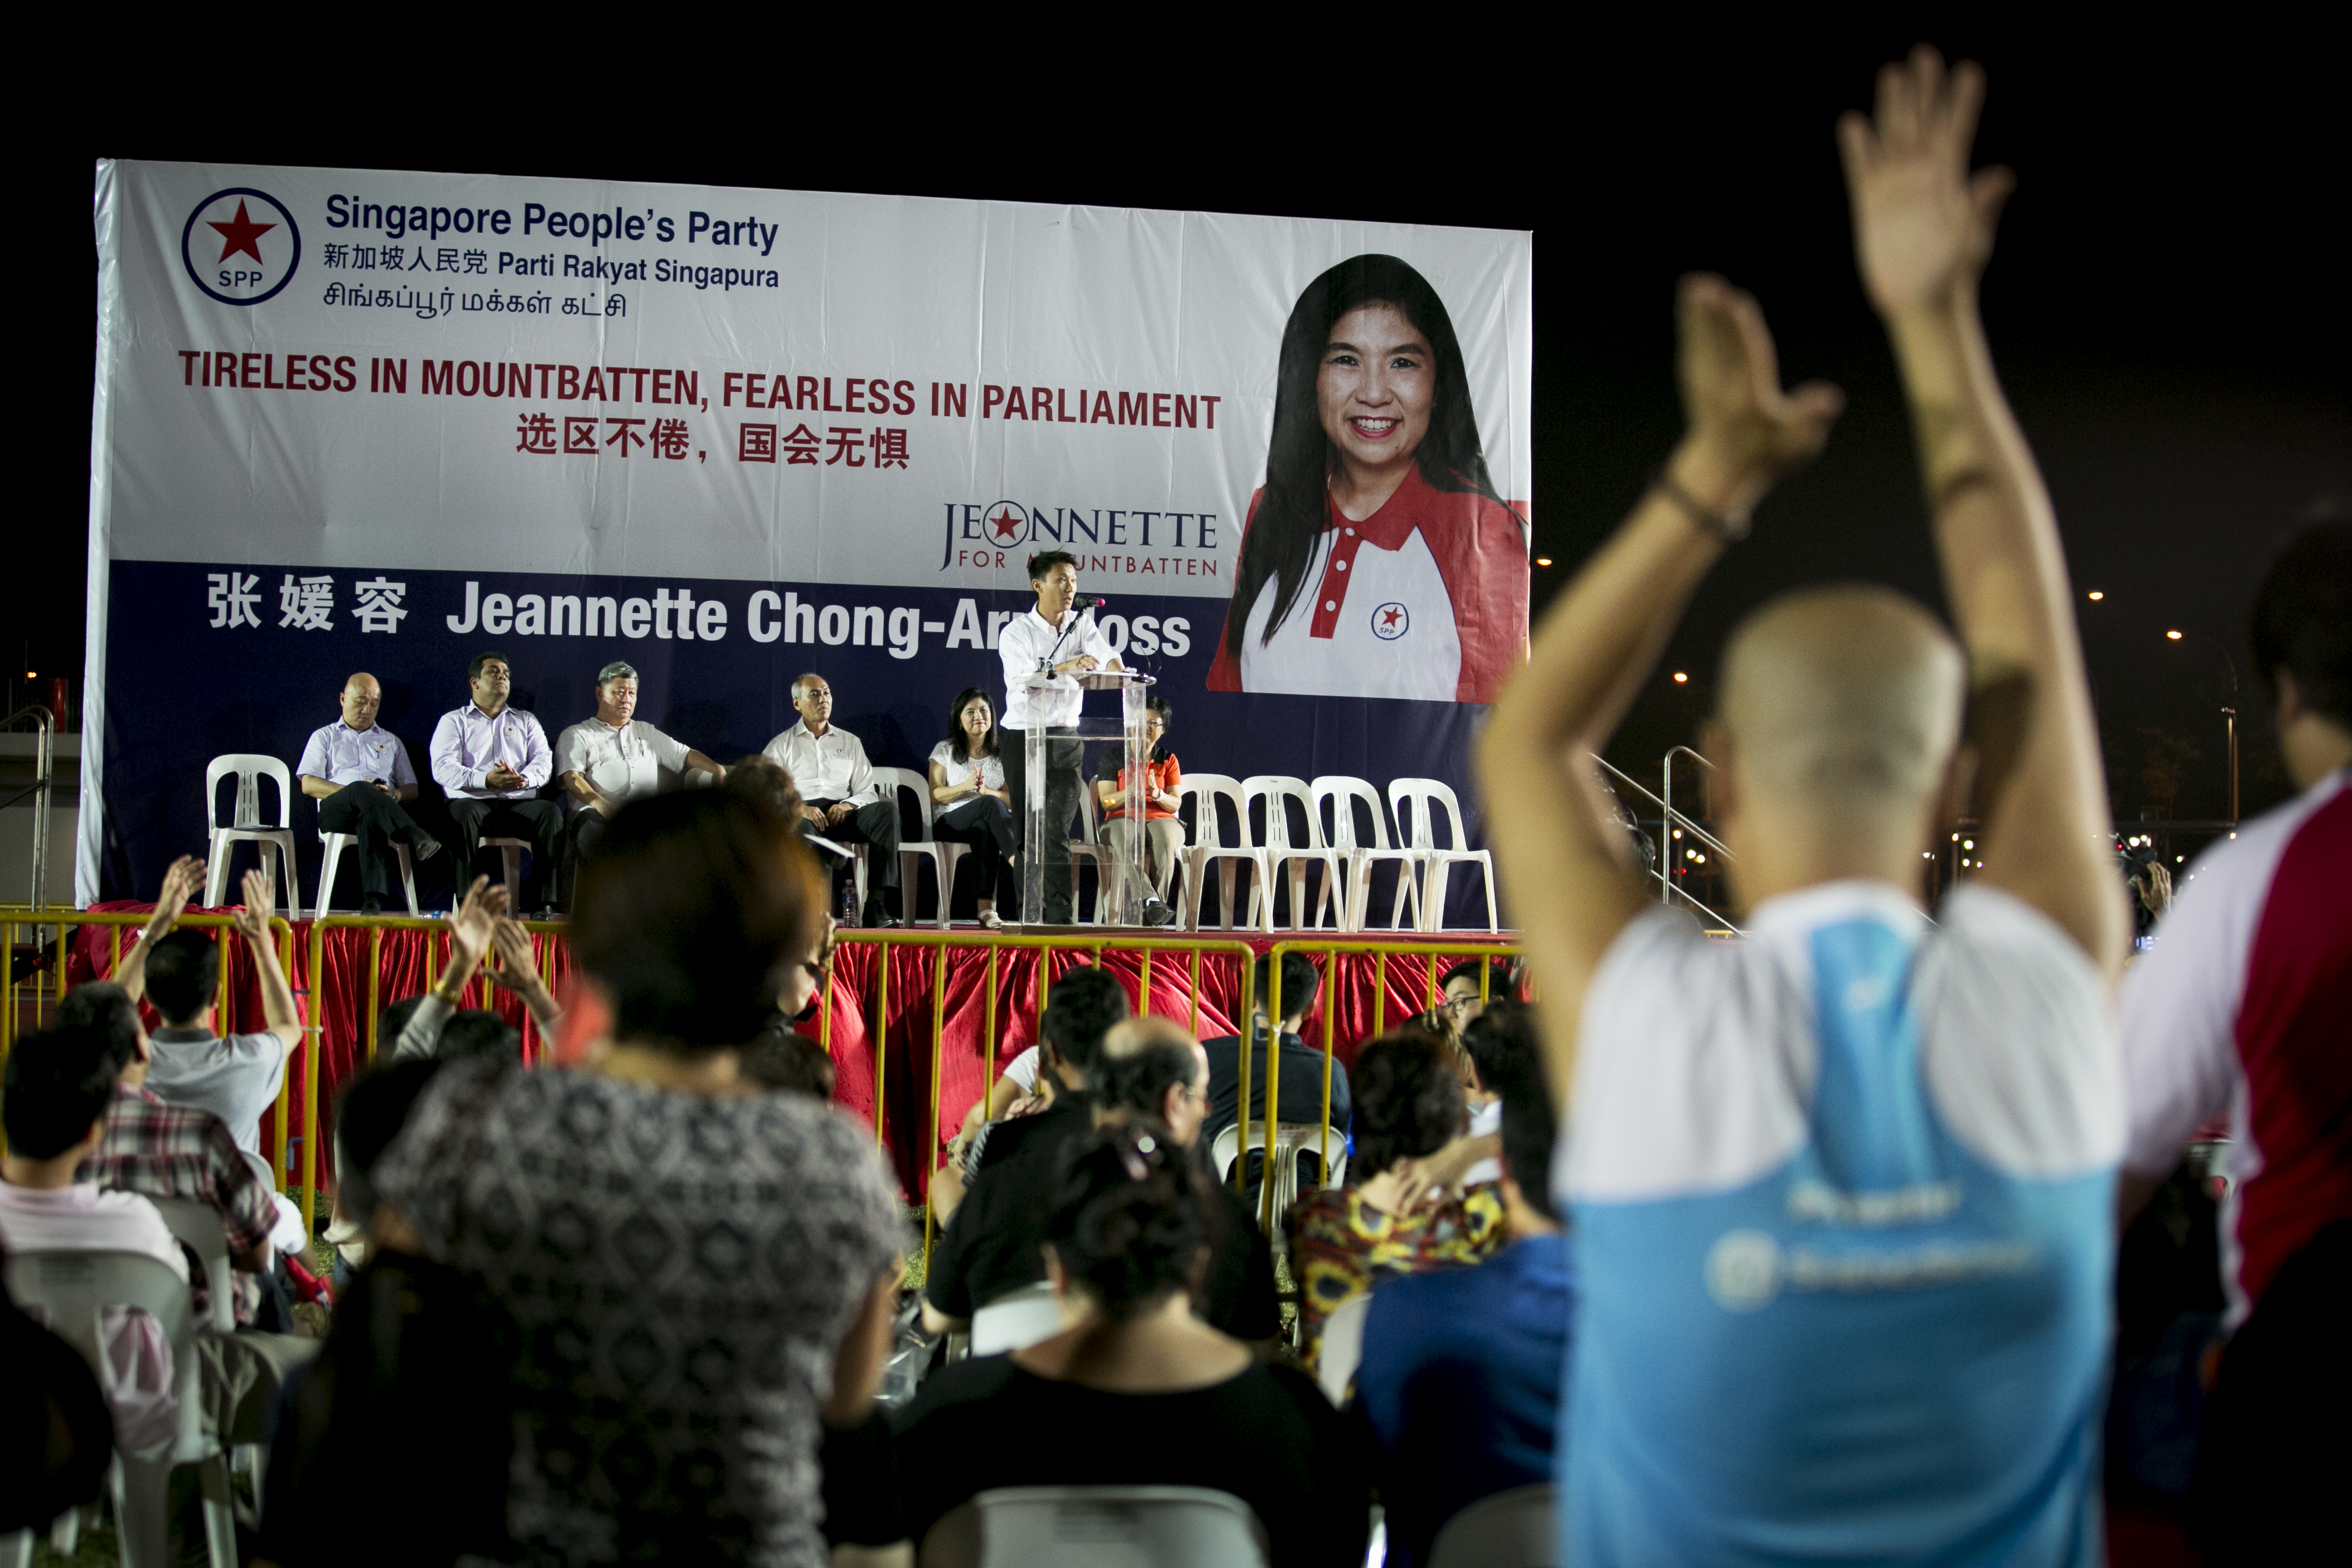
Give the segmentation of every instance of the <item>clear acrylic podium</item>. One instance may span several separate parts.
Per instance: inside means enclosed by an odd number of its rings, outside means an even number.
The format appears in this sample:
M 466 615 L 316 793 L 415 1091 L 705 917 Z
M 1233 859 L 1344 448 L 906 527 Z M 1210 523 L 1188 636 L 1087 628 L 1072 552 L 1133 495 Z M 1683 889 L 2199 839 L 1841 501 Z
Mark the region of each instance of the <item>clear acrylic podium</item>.
M 1084 763 L 1083 747 L 1087 741 L 1121 741 L 1125 747 L 1122 778 L 1139 780 L 1148 748 L 1145 739 L 1146 695 L 1155 678 L 1136 671 L 1099 670 L 1059 677 L 1041 673 L 1028 678 L 1031 690 L 1067 690 L 1073 683 L 1084 692 L 1117 692 L 1117 713 L 1081 714 L 1076 726 L 1051 729 L 1034 726 L 1025 731 L 1022 765 L 1024 771 L 1021 907 L 1024 926 L 1044 923 L 1046 859 L 1043 848 L 1057 834 L 1066 841 L 1070 823 L 1048 823 L 1047 781 L 1049 748 L 1059 742 L 1080 745 L 1079 784 L 1085 791 L 1095 787 Z M 1120 900 L 1116 921 L 1102 921 L 1099 900 L 1109 895 L 1108 887 L 1098 889 L 1097 923 L 1141 926 L 1143 902 L 1150 889 L 1143 872 L 1145 833 L 1129 831 L 1119 858 Z M 1054 869 L 1060 876 L 1067 857 L 1060 857 Z M 1073 894 L 1071 918 L 1076 920 L 1076 898 Z

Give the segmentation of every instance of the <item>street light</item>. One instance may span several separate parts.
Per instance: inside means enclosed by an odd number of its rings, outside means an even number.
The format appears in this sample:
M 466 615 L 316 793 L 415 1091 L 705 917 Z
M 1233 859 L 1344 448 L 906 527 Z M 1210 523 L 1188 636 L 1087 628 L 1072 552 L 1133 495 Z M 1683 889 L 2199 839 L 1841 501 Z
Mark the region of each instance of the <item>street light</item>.
M 2239 754 L 2236 725 L 2240 688 L 2234 660 L 2222 644 L 2210 636 L 2201 632 L 2186 634 L 2176 628 L 2165 633 L 2167 639 L 2179 644 L 2187 634 L 2216 648 L 2222 657 L 2228 672 L 2232 696 L 2231 704 L 2221 708 L 2226 722 L 2230 784 L 2229 792 L 2229 819 L 2234 826 L 2240 817 Z

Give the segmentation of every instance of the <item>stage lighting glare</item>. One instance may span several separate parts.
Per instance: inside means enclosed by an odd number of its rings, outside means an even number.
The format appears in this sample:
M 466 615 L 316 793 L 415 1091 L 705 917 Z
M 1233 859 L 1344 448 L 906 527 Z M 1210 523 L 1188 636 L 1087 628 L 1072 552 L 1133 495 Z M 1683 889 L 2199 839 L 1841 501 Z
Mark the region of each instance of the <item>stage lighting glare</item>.
M 1688 680 L 1687 672 L 1677 671 L 1673 674 L 1673 680 L 1677 684 L 1686 684 Z
M 2093 590 L 2088 593 L 2087 597 L 2092 602 L 2102 602 L 2105 596 L 2103 591 Z
M 1536 557 L 1534 563 L 1538 567 L 1549 567 L 1553 564 L 1552 558 L 1547 557 Z
M 2182 640 L 2184 635 L 2181 631 L 2175 629 L 2167 631 L 2166 636 L 2168 640 L 2177 641 Z

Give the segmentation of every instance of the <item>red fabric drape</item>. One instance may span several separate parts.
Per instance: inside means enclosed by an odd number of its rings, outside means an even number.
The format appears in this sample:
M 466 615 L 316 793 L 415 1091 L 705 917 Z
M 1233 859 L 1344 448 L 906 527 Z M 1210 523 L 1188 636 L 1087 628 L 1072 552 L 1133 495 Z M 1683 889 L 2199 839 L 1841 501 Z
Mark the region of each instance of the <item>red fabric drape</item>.
M 835 1103 L 866 1128 L 876 1126 L 877 1063 L 882 1140 L 906 1193 L 918 1197 L 926 1190 L 929 1168 L 968 1110 L 1007 1063 L 1034 1041 L 1039 962 L 1049 963 L 1048 983 L 1094 957 L 1090 941 L 1071 949 L 997 948 L 992 1062 L 982 1063 L 988 1030 L 988 948 L 890 945 L 887 998 L 882 986 L 880 943 L 849 939 L 835 951 L 828 1027 L 815 1016 L 799 1027 L 812 1038 L 826 1038 L 836 1068 Z M 320 1021 L 317 1148 L 331 1149 L 333 1096 L 365 1059 L 370 930 L 329 927 L 316 995 L 309 994 L 310 921 L 296 922 L 292 981 L 306 1018 Z M 1391 1028 L 1431 1005 L 1435 976 L 1456 960 L 1387 952 L 1337 954 L 1335 980 L 1328 955 L 1315 954 L 1327 978 L 1303 1028 L 1304 1039 L 1319 1048 L 1328 1018 L 1335 1057 L 1345 1067 L 1372 1036 L 1377 983 L 1382 1027 Z M 1204 1038 L 1235 1033 L 1243 976 L 1238 954 L 1213 952 L 1202 956 L 1196 1026 L 1190 952 L 1160 950 L 1150 954 L 1150 1012 L 1174 1019 Z M 444 931 L 383 930 L 377 955 L 376 1010 L 425 989 L 428 943 L 436 975 L 446 966 L 449 942 Z M 226 1033 L 263 1027 L 258 983 L 241 941 L 226 944 L 218 1027 Z M 111 933 L 103 927 L 78 927 L 67 954 L 68 985 L 101 978 L 110 968 Z M 521 1031 L 526 1056 L 535 1061 L 547 1044 L 513 996 L 478 978 L 470 1003 L 492 1007 Z M 306 1068 L 299 1051 L 289 1069 L 290 1186 L 301 1185 L 309 1164 L 301 1147 Z M 1143 966 L 1143 950 L 1106 946 L 1100 960 L 1137 1002 Z M 533 937 L 543 973 L 551 944 L 556 994 L 563 996 L 574 972 L 560 932 Z M 934 982 L 942 953 L 947 971 L 940 996 L 938 1114 L 932 1116 Z M 1202 932 L 1202 942 L 1242 940 L 1261 953 L 1281 937 Z M 262 1147 L 275 1149 L 275 1111 L 262 1120 Z M 148 908 L 124 903 L 93 906 L 93 913 Z

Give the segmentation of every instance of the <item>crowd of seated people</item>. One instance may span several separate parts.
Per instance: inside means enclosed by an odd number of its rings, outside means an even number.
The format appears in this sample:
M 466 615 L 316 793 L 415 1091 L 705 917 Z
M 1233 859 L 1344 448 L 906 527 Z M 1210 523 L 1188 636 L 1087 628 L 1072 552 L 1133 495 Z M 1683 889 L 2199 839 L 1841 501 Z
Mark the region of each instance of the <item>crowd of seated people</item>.
M 1767 491 L 1826 441 L 1837 395 L 1780 387 L 1760 309 L 1718 279 L 1687 280 L 1677 303 L 1688 435 L 1633 511 L 1561 596 L 1481 737 L 1483 788 L 1528 969 L 1447 973 L 1444 1006 L 1360 1047 L 1331 1096 L 1349 1158 L 1339 1186 L 1311 1176 L 1269 1233 L 1247 1162 L 1213 1159 L 1216 1131 L 1275 1090 L 1286 1125 L 1320 1118 L 1324 1059 L 1297 1037 L 1322 975 L 1265 967 L 1245 1085 L 1236 1037 L 1201 1042 L 1083 963 L 1055 979 L 1031 1064 L 982 1095 L 928 1199 L 940 1229 L 919 1292 L 904 1282 L 913 1224 L 869 1134 L 830 1108 L 832 1062 L 797 1028 L 826 964 L 833 892 L 807 831 L 856 825 L 862 749 L 827 742 L 829 703 L 805 689 L 801 757 L 736 763 L 711 790 L 626 794 L 581 857 L 564 1010 L 537 984 L 499 889 L 474 883 L 452 922 L 453 970 L 499 955 L 563 1059 L 527 1065 L 510 1025 L 459 1007 L 463 983 L 401 1002 L 336 1107 L 334 1219 L 354 1261 L 320 1339 L 286 1332 L 310 1238 L 285 1230 L 252 1126 L 299 1026 L 267 934 L 268 886 L 250 878 L 237 935 L 261 977 L 265 1033 L 217 1036 L 218 949 L 173 931 L 194 878 L 181 866 L 116 980 L 82 985 L 7 1057 L 0 1242 L 11 1254 L 129 1252 L 205 1286 L 156 1201 L 210 1207 L 235 1269 L 233 1328 L 202 1342 L 204 1423 L 226 1441 L 271 1444 L 253 1563 L 909 1563 L 971 1541 L 990 1493 L 1012 1487 L 1195 1487 L 1237 1500 L 1271 1563 L 1363 1563 L 1378 1504 L 1388 1561 L 1434 1563 L 1466 1510 L 1549 1479 L 1557 1563 L 2137 1562 L 2144 1536 L 2104 1536 L 2102 1438 L 2172 1432 L 2169 1464 L 2126 1465 L 2194 1562 L 2330 1561 L 2352 1360 L 2352 518 L 2303 527 L 2262 575 L 2250 639 L 2296 795 L 2208 854 L 2128 969 L 2128 929 L 2053 510 L 1992 373 L 1975 300 L 2006 178 L 1967 170 L 1981 77 L 1923 52 L 1886 71 L 1876 114 L 1842 126 L 1863 283 L 1895 343 L 1954 626 L 1886 589 L 1811 588 L 1768 602 L 1732 635 L 1707 746 L 1748 931 L 1727 942 L 1653 900 L 1580 756 L 1619 721 L 1708 569 L 1744 535 Z M 110 1320 L 99 1378 L 13 1303 L 0 1307 L 6 1531 L 37 1526 L 97 1489 L 106 1453 L 157 1430 L 155 1339 L 129 1313 Z M 2159 1326 L 2170 1372 L 2110 1381 L 2118 1227 L 2181 1188 L 2180 1155 L 2219 1117 L 2228 1124 L 2208 1311 Z M 1958 787 L 1972 791 L 1985 866 L 1928 917 L 1915 868 Z M 537 765 L 489 679 L 460 744 L 493 799 Z M 1042 1302 L 1017 1345 L 957 1356 L 992 1306 Z M 1350 1378 L 1325 1360 L 1341 1310 L 1362 1313 Z M 886 1366 L 920 1373 L 882 1409 Z

